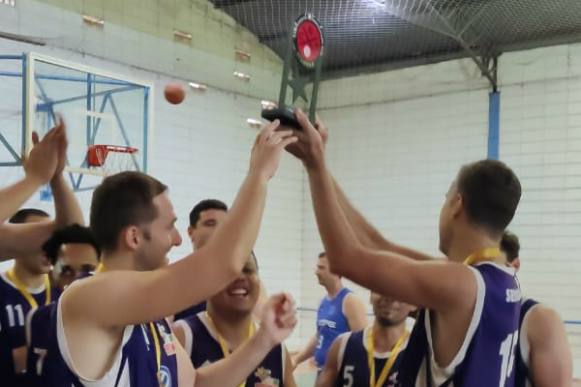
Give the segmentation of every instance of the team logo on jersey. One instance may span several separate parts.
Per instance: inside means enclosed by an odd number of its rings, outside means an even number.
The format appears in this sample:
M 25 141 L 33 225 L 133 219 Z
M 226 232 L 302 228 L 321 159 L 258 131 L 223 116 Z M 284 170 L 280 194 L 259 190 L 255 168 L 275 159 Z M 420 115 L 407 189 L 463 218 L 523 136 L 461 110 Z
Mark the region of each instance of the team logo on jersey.
M 389 384 L 388 385 L 389 387 L 393 387 L 397 386 L 398 382 L 398 372 L 394 372 L 393 374 L 389 376 L 388 381 Z
M 277 387 L 280 385 L 280 381 L 278 379 L 271 377 L 271 370 L 269 370 L 263 367 L 259 367 L 255 373 L 255 377 L 259 379 L 261 381 L 257 383 L 255 383 L 255 387 Z
M 172 387 L 172 382 L 170 370 L 165 366 L 161 366 L 159 373 L 159 379 L 160 387 Z
M 166 330 L 164 326 L 160 324 L 157 324 L 163 343 L 163 347 L 167 356 L 170 356 L 175 355 L 176 352 L 172 334 Z

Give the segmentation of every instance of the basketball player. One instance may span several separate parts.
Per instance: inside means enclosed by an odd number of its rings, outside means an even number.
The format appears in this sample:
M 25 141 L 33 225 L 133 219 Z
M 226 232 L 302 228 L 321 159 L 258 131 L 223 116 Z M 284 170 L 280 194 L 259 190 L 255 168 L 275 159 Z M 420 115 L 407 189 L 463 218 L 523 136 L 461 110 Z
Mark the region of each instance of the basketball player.
M 95 240 L 94 236 L 89 228 L 75 224 L 56 231 L 50 239 L 43 245 L 43 249 L 49 261 L 53 266 L 52 275 L 52 279 L 56 288 L 61 292 L 75 280 L 79 277 L 85 277 L 90 273 L 94 273 L 98 265 L 100 257 L 100 249 Z
M 194 206 L 189 215 L 189 225 L 187 230 L 192 246 L 192 251 L 196 251 L 204 246 L 212 235 L 218 225 L 225 219 L 228 208 L 225 203 L 217 199 L 206 199 L 199 202 Z M 176 314 L 174 320 L 178 320 L 193 316 L 201 312 L 206 310 L 206 300 Z M 260 280 L 260 296 L 258 301 L 255 306 L 255 317 L 260 318 L 259 310 L 268 297 L 263 284 Z
M 182 243 L 175 226 L 176 218 L 165 186 L 154 178 L 137 172 L 125 172 L 105 178 L 93 195 L 91 209 L 91 228 L 102 251 L 103 273 L 77 281 L 67 288 L 59 300 L 51 325 L 54 335 L 44 364 L 48 386 L 78 385 L 85 386 L 147 387 L 156 386 L 233 386 L 243 381 L 271 349 L 287 337 L 296 323 L 294 305 L 289 295 L 281 294 L 271 297 L 266 306 L 260 329 L 247 343 L 226 359 L 195 372 L 182 346 L 173 340 L 171 329 L 164 317 L 217 293 L 240 273 L 256 239 L 265 202 L 267 183 L 277 170 L 283 148 L 297 139 L 288 131 L 274 132 L 279 123 L 275 121 L 264 128 L 257 137 L 252 152 L 249 172 L 228 215 L 205 247 L 168 266 L 166 255 L 171 248 Z
M 320 284 L 325 288 L 327 295 L 320 303 L 317 313 L 317 332 L 309 341 L 303 350 L 298 353 L 293 360 L 294 368 L 314 355 L 316 366 L 319 371 L 323 368 L 329 348 L 333 342 L 339 335 L 349 331 L 355 331 L 362 330 L 368 323 L 365 307 L 362 301 L 349 289 L 343 286 L 341 277 L 331 272 L 329 268 L 329 262 L 325 252 L 319 254 L 317 265 L 315 273 Z
M 36 133 L 32 135 L 33 146 L 28 156 L 23 161 L 24 177 L 15 183 L 0 190 L 0 261 L 11 259 L 18 256 L 25 256 L 40 254 L 42 245 L 50 236 L 55 229 L 79 221 L 75 196 L 69 188 L 61 175 L 65 165 L 67 141 L 64 121 L 59 118 L 56 126 L 49 131 L 40 142 Z M 50 182 L 55 202 L 56 217 L 54 221 L 48 222 L 17 224 L 3 223 L 9 218 L 43 185 Z
M 252 254 L 247 261 L 241 275 L 226 288 L 209 299 L 207 305 L 207 310 L 184 320 L 177 321 L 174 325 L 174 333 L 189 355 L 195 369 L 215 362 L 228 356 L 250 338 L 256 329 L 252 312 L 258 300 L 260 291 L 260 282 L 256 257 Z M 296 387 L 290 360 L 284 345 L 280 344 L 274 347 L 249 376 L 246 381 L 247 386 L 263 385 L 267 386 Z
M 572 357 L 564 325 L 560 317 L 553 309 L 539 303 L 532 299 L 524 299 L 521 305 L 519 339 L 516 351 L 515 378 L 515 387 L 571 387 L 573 372 Z M 519 258 L 520 244 L 518 238 L 515 234 L 505 231 L 501 243 L 501 250 L 505 253 L 507 261 L 517 270 L 521 267 Z
M 321 121 L 317 130 L 308 120 L 304 113 L 298 109 L 296 116 L 302 127 L 302 131 L 297 131 L 300 141 L 288 148 L 290 152 L 302 159 L 308 173 L 317 222 L 333 271 L 350 279 L 373 291 L 425 308 L 420 313 L 398 371 L 400 386 L 436 386 L 473 387 L 514 386 L 514 350 L 517 340 L 521 296 L 513 268 L 508 268 L 499 247 L 502 234 L 514 216 L 521 194 L 520 182 L 513 172 L 501 162 L 490 160 L 480 161 L 462 167 L 446 196 L 440 215 L 440 250 L 448 257 L 448 262 L 419 261 L 406 258 L 392 252 L 371 248 L 360 239 L 339 201 L 335 185 L 325 163 L 323 136 L 319 132 L 327 132 Z
M 398 359 L 402 359 L 400 355 L 406 348 L 410 333 L 406 327 L 406 320 L 409 314 L 414 311 L 415 307 L 375 293 L 371 293 L 370 299 L 375 316 L 373 324 L 361 331 L 345 333 L 338 337 L 333 343 L 328 353 L 327 360 L 322 372 L 317 381 L 317 387 L 343 387 L 364 386 L 391 387 L 397 384 Z

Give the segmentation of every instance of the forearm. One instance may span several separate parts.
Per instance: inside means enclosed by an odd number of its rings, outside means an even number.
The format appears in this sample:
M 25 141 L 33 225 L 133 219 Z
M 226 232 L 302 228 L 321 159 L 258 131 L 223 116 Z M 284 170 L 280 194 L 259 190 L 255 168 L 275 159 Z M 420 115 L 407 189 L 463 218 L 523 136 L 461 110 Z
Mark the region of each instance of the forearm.
M 231 387 L 236 387 L 246 380 L 249 375 L 256 369 L 273 347 L 266 337 L 259 333 L 254 336 L 245 344 L 225 359 L 199 369 L 196 372 L 196 380 L 195 387 L 212 387 L 216 386 Z
M 263 210 L 267 187 L 266 180 L 250 174 L 241 187 L 233 206 L 225 220 L 220 224 L 207 245 L 177 262 L 154 271 L 146 272 L 128 272 L 106 273 L 108 278 L 98 276 L 94 282 L 107 281 L 109 285 L 101 284 L 98 307 L 91 308 L 91 314 L 105 327 L 122 325 L 137 324 L 158 319 L 175 313 L 191 305 L 207 299 L 221 290 L 239 274 L 251 251 L 256 239 Z M 77 287 L 75 305 L 83 304 L 94 297 L 92 288 Z
M 392 244 L 372 225 L 366 219 L 351 203 L 335 179 L 333 177 L 333 184 L 338 200 L 340 206 L 352 227 L 357 237 L 362 244 L 371 248 L 385 250 L 389 250 Z
M 223 260 L 223 265 L 227 267 L 233 267 L 236 273 L 241 271 L 256 242 L 265 205 L 267 190 L 267 180 L 259 175 L 249 174 L 243 183 L 225 220 L 219 225 L 206 246 L 207 249 L 215 259 Z
M 315 214 L 321 238 L 327 254 L 331 268 L 335 273 L 340 274 L 337 270 L 342 270 L 352 264 L 356 256 L 355 252 L 361 245 L 353 230 L 349 224 L 347 218 L 340 207 L 332 178 L 325 166 L 322 160 L 317 167 L 308 169 L 308 172 L 312 198 Z
M 82 225 L 84 224 L 83 214 L 78 201 L 74 193 L 65 180 L 63 175 L 61 174 L 51 180 L 50 184 L 53 194 L 55 206 L 55 223 L 57 228 L 63 227 L 75 223 Z
M 15 183 L 0 190 L 0 223 L 3 223 L 11 217 L 39 188 L 41 184 L 28 177 L 26 177 Z
M 312 337 L 311 338 L 307 344 L 296 356 L 295 365 L 297 365 L 303 362 L 313 356 L 316 348 L 317 342 L 317 337 L 316 335 Z
M 14 257 L 30 255 L 36 253 L 40 254 L 42 245 L 51 235 L 54 231 L 54 222 L 38 222 L 40 223 L 22 224 L 0 224 L 0 234 L 3 236 L 0 239 L 0 261 L 10 259 Z
M 335 179 L 333 179 L 335 191 L 336 191 L 339 203 L 361 244 L 373 249 L 390 251 L 410 258 L 416 260 L 430 260 L 434 258 L 426 254 L 407 247 L 398 245 L 387 239 L 354 207 L 338 184 Z

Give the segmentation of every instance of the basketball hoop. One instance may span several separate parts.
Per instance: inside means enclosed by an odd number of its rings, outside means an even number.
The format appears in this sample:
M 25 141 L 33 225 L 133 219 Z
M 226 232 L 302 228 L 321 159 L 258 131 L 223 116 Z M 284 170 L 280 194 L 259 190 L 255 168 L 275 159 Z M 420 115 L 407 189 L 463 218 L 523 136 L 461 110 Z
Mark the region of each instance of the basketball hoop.
M 135 166 L 136 164 L 135 159 L 138 149 L 133 147 L 112 145 L 100 145 L 89 145 L 87 152 L 87 164 L 90 169 L 106 176 L 128 170 L 136 170 Z

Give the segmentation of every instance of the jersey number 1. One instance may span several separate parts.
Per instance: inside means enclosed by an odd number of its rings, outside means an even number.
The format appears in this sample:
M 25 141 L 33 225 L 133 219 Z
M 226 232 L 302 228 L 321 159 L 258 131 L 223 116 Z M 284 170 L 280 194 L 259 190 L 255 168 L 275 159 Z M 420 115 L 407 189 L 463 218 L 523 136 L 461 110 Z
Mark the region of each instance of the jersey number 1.
M 518 340 L 518 330 L 513 333 L 509 334 L 505 340 L 501 344 L 499 352 L 502 358 L 501 371 L 500 379 L 499 383 L 499 387 L 504 387 L 506 382 L 507 378 L 509 378 L 513 370 L 514 366 L 515 350 Z

